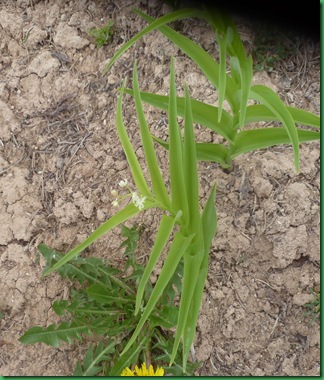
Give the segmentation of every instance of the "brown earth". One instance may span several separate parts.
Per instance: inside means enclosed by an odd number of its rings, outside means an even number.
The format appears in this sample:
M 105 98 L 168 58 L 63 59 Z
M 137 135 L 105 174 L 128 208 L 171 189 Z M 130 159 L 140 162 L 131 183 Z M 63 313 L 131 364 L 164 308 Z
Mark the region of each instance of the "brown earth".
M 81 241 L 113 213 L 110 191 L 121 178 L 132 179 L 115 129 L 115 110 L 118 88 L 125 77 L 131 78 L 134 59 L 138 60 L 140 86 L 144 90 L 166 94 L 168 89 L 170 55 L 175 55 L 178 86 L 181 93 L 184 81 L 189 85 L 192 97 L 212 104 L 217 100 L 213 89 L 196 66 L 173 45 L 157 32 L 148 35 L 122 57 L 104 77 L 101 73 L 109 59 L 128 39 L 146 25 L 130 9 L 135 6 L 156 17 L 169 9 L 157 2 L 82 0 L 78 1 L 6 0 L 0 2 L 0 198 L 0 310 L 3 315 L 0 326 L 0 374 L 6 376 L 38 376 L 71 375 L 76 362 L 86 350 L 85 344 L 63 345 L 58 349 L 39 344 L 32 346 L 22 345 L 17 339 L 33 325 L 45 326 L 58 321 L 50 307 L 54 299 L 69 296 L 69 283 L 61 280 L 57 274 L 41 279 L 44 263 L 36 248 L 41 241 L 58 250 L 67 250 Z M 203 203 L 214 182 L 218 184 L 217 202 L 219 225 L 217 237 L 213 241 L 208 278 L 195 343 L 195 358 L 204 362 L 197 375 L 236 375 L 303 376 L 320 375 L 319 323 L 309 324 L 303 305 L 312 299 L 310 288 L 319 289 L 319 142 L 301 145 L 301 170 L 298 175 L 294 170 L 291 146 L 283 146 L 244 155 L 236 159 L 234 169 L 230 174 L 224 173 L 217 164 L 200 163 L 201 197 Z M 299 38 L 296 53 L 279 63 L 270 75 L 266 72 L 256 72 L 255 82 L 272 86 L 290 104 L 319 114 L 319 45 Z M 180 32 L 201 43 L 211 55 L 218 57 L 212 30 L 203 21 L 189 20 L 178 24 Z M 120 249 L 120 230 L 116 229 L 91 246 L 88 254 L 104 258 L 117 265 L 122 258 Z M 142 255 L 149 254 L 159 217 L 151 211 L 133 220 L 145 227 Z M 116 30 L 110 44 L 98 50 L 87 30 L 105 25 L 111 18 L 115 20 Z M 125 121 L 139 157 L 143 158 L 131 101 L 125 100 L 127 111 Z M 167 136 L 166 116 L 147 107 L 148 121 L 155 134 L 163 138 Z M 253 47 L 254 30 L 252 25 L 238 21 L 238 27 L 247 48 Z M 209 141 L 216 137 L 208 131 L 198 128 L 197 139 Z M 160 151 L 160 162 L 166 175 L 167 169 L 166 152 Z

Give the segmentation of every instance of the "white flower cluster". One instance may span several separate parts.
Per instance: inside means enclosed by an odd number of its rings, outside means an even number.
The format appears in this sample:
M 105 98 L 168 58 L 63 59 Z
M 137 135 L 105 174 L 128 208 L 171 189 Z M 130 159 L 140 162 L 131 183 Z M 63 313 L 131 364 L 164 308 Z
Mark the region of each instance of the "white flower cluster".
M 140 210 L 144 209 L 144 203 L 146 199 L 146 197 L 140 197 L 137 193 L 132 191 L 128 185 L 128 183 L 127 179 L 126 179 L 119 181 L 118 185 L 122 188 L 127 187 L 130 193 L 125 196 L 118 196 L 118 192 L 115 189 L 111 190 L 111 194 L 116 198 L 112 203 L 112 207 L 116 207 L 119 205 L 119 201 L 121 198 L 125 198 L 127 196 L 131 195 L 133 204 Z

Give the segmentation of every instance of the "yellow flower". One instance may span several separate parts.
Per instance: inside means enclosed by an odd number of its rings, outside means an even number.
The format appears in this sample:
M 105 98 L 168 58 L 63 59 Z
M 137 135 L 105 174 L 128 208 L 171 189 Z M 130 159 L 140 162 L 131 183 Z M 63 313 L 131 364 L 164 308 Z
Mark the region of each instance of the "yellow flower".
M 121 376 L 164 376 L 164 369 L 161 367 L 157 367 L 156 371 L 154 371 L 153 367 L 151 364 L 147 370 L 146 363 L 143 363 L 141 368 L 140 368 L 136 365 L 134 370 L 133 371 L 128 368 L 128 367 L 123 370 L 121 374 Z
M 126 368 L 122 371 L 121 376 L 135 376 L 134 371 L 131 371 L 128 367 Z

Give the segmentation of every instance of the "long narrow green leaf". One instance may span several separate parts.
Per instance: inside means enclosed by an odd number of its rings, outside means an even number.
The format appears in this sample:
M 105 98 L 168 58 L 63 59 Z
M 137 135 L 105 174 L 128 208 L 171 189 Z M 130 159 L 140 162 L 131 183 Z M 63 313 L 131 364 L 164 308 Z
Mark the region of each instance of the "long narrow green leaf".
M 135 215 L 141 211 L 132 203 L 121 210 L 100 226 L 85 240 L 80 244 L 69 252 L 63 258 L 53 265 L 53 267 L 44 272 L 43 275 L 45 276 L 61 267 L 63 265 L 67 263 L 91 244 L 104 234 L 111 230 L 111 229 Z M 156 207 L 156 204 L 148 200 L 146 200 L 144 204 L 144 209 Z
M 219 134 L 233 144 L 235 132 L 230 128 L 233 118 L 230 114 L 223 110 L 222 113 L 222 118 L 220 123 L 217 122 L 218 118 L 218 108 L 214 106 L 192 99 L 191 98 L 191 103 L 193 119 L 194 122 L 202 125 L 210 129 Z M 261 104 L 254 104 L 246 107 L 245 125 L 252 123 L 259 122 L 280 121 L 277 115 L 272 112 L 269 108 Z M 286 106 L 296 124 L 320 128 L 320 117 L 310 112 L 299 109 L 294 107 Z M 168 109 L 169 97 L 167 96 L 144 92 L 141 92 L 141 97 L 142 101 L 159 108 L 167 111 Z M 184 117 L 184 107 L 185 99 L 182 97 L 177 97 L 177 112 L 178 116 Z M 132 95 L 134 95 L 133 91 L 129 89 L 125 89 L 125 93 Z
M 243 127 L 245 123 L 246 112 L 247 104 L 249 98 L 250 90 L 252 82 L 253 74 L 253 65 L 252 56 L 248 56 L 243 62 L 240 62 L 241 82 L 241 97 L 240 108 L 239 123 L 240 127 Z
M 227 45 L 227 50 L 230 56 L 236 56 L 240 61 L 244 61 L 245 55 L 245 49 L 240 36 L 237 30 L 236 26 L 232 20 L 230 15 L 226 12 L 224 10 L 220 11 L 216 9 L 208 9 L 205 14 L 207 20 L 213 28 L 214 30 L 218 30 L 225 35 L 230 29 L 230 33 Z
M 221 144 L 207 143 L 196 143 L 196 148 L 197 160 L 202 161 L 218 162 L 224 168 L 228 168 L 231 166 L 229 161 L 230 153 L 230 149 L 225 146 Z M 169 149 L 169 143 L 162 140 L 153 136 L 154 140 L 166 149 Z
M 219 77 L 218 98 L 218 122 L 220 122 L 222 116 L 223 102 L 225 97 L 226 85 L 226 58 L 227 38 L 224 36 L 223 38 L 216 30 L 216 39 L 218 43 L 219 47 Z
M 168 14 L 163 16 L 156 20 L 152 19 L 151 24 L 141 31 L 125 44 L 122 47 L 113 57 L 102 73 L 103 76 L 121 55 L 131 47 L 137 41 L 146 34 L 155 29 L 167 23 L 170 23 L 176 20 L 179 20 L 183 18 L 191 17 L 197 14 L 197 10 L 191 9 L 185 9 L 179 10 Z M 133 10 L 137 13 L 140 11 Z
M 186 88 L 186 95 L 185 140 L 185 173 L 187 177 L 187 183 L 188 201 L 193 203 L 189 207 L 189 213 L 190 217 L 189 224 L 189 231 L 196 234 L 184 257 L 184 271 L 182 293 L 180 304 L 176 335 L 170 362 L 170 366 L 175 359 L 181 337 L 184 337 L 184 342 L 186 342 L 184 334 L 189 325 L 195 330 L 196 320 L 192 319 L 191 311 L 194 293 L 195 293 L 201 269 L 201 265 L 205 254 L 205 249 L 204 244 L 205 242 L 202 221 L 199 211 L 198 196 L 198 183 L 196 161 L 194 157 L 196 155 L 191 114 L 189 93 Z M 185 351 L 183 357 L 184 357 L 183 366 L 186 367 L 187 357 Z M 208 226 L 208 232 L 213 226 Z M 184 350 L 187 349 L 184 344 Z M 210 243 L 207 238 L 206 241 Z
M 198 180 L 197 168 L 196 149 L 194 133 L 190 98 L 187 86 L 185 86 L 185 111 L 184 134 L 183 170 L 184 172 L 185 188 L 187 197 L 189 222 L 188 226 L 190 234 L 194 233 L 198 234 L 200 227 L 199 199 Z
M 288 106 L 286 106 L 287 110 L 289 111 L 295 122 L 296 123 L 304 125 L 312 126 L 316 128 L 320 128 L 320 117 L 310 112 L 300 109 Z
M 136 299 L 135 315 L 138 313 L 143 297 L 145 286 L 165 246 L 173 229 L 175 223 L 175 219 L 165 215 L 163 215 L 155 241 L 154 245 L 151 252 L 149 260 L 146 266 L 140 282 L 137 290 Z
M 176 232 L 175 236 L 159 277 L 146 306 L 139 322 L 132 336 L 123 351 L 122 355 L 130 348 L 139 334 L 144 324 L 153 310 L 159 298 L 162 294 L 165 288 L 170 280 L 176 269 L 180 260 L 183 256 L 188 246 L 192 240 L 193 235 L 187 237 L 183 236 L 180 232 Z
M 214 106 L 204 103 L 194 99 L 191 99 L 191 105 L 193 122 L 200 124 L 210 129 L 224 137 L 228 141 L 232 142 L 235 134 L 231 127 L 233 118 L 229 113 L 224 110 L 222 112 L 222 116 L 220 122 L 218 122 L 218 108 Z M 169 101 L 169 96 L 160 95 L 146 92 L 142 92 L 140 93 L 142 101 L 159 108 L 168 111 Z M 184 118 L 185 106 L 185 97 L 176 97 L 177 105 L 177 115 Z M 125 89 L 125 93 L 134 96 L 134 92 L 129 89 Z
M 174 361 L 178 348 L 187 320 L 191 302 L 204 253 L 204 245 L 201 221 L 199 210 L 198 178 L 197 173 L 196 153 L 193 129 L 190 98 L 187 87 L 185 87 L 185 97 L 186 101 L 185 108 L 185 125 L 184 148 L 184 167 L 185 179 L 188 203 L 189 218 L 188 231 L 195 235 L 184 256 L 184 271 L 182 293 L 180 304 L 177 328 L 170 364 Z
M 220 29 L 224 36 L 226 32 L 226 38 L 222 41 L 218 38 L 217 40 L 220 46 L 220 54 L 222 48 L 226 47 L 226 53 L 230 54 L 231 64 L 231 70 L 233 78 L 233 82 L 238 86 L 237 88 L 240 92 L 240 105 L 239 110 L 236 106 L 237 103 L 234 101 L 235 106 L 232 108 L 234 112 L 239 112 L 239 125 L 243 127 L 247 103 L 249 96 L 249 91 L 251 86 L 253 74 L 253 64 L 251 56 L 247 57 L 244 46 L 235 25 L 227 13 L 211 11 L 208 14 L 209 21 L 213 26 L 215 30 Z
M 84 365 L 78 362 L 73 374 L 73 376 L 93 376 L 104 369 L 102 365 L 97 366 L 99 363 L 108 359 L 109 357 L 106 353 L 113 353 L 115 347 L 117 343 L 114 341 L 104 348 L 102 341 L 101 343 L 100 341 L 94 353 L 93 351 L 93 347 L 91 343 L 90 346 L 84 358 Z
M 238 83 L 238 89 L 235 95 L 235 98 L 239 104 L 239 108 L 233 110 L 234 113 L 238 113 L 238 118 L 235 114 L 239 127 L 243 127 L 245 123 L 246 110 L 252 81 L 253 73 L 253 64 L 251 55 L 248 58 L 244 57 L 244 61 L 240 61 L 235 55 L 231 59 L 231 69 L 232 75 L 236 83 Z
M 291 143 L 293 147 L 294 155 L 294 160 L 296 171 L 299 172 L 299 142 L 297 130 L 293 119 L 289 111 L 287 110 L 285 105 L 277 94 L 271 89 L 265 86 L 261 85 L 253 85 L 250 92 L 250 97 L 255 100 L 266 106 L 279 118 L 283 125 L 289 137 Z
M 246 115 L 245 124 L 263 121 L 267 122 L 270 121 L 279 121 L 279 119 L 276 114 L 275 114 L 267 107 L 261 104 L 255 104 L 247 107 L 246 111 Z M 311 126 L 316 128 L 320 128 L 320 117 L 310 112 L 299 109 L 294 107 L 286 106 L 286 108 L 290 113 L 295 123 L 307 126 Z
M 128 162 L 136 185 L 141 194 L 147 197 L 151 197 L 152 195 L 147 184 L 143 174 L 142 170 L 138 161 L 135 153 L 124 126 L 122 114 L 122 100 L 124 89 L 125 83 L 125 79 L 122 86 L 120 91 L 120 95 L 118 100 L 117 107 L 116 121 L 117 131 L 120 139 Z
M 172 207 L 175 213 L 181 210 L 185 219 L 188 217 L 188 205 L 187 201 L 185 183 L 183 169 L 183 144 L 180 129 L 177 122 L 176 88 L 174 64 L 174 58 L 171 59 L 170 80 L 169 112 L 169 145 L 170 143 L 169 156 L 170 178 L 172 197 Z
M 174 31 L 174 30 L 166 26 L 160 26 L 156 28 L 181 49 L 185 54 L 195 62 L 216 89 L 219 89 L 219 64 L 202 48 L 191 40 Z M 233 109 L 234 106 L 234 94 L 236 90 L 236 87 L 231 77 L 226 74 L 226 85 L 225 98 Z M 209 15 L 205 12 L 200 12 L 196 10 L 191 14 L 186 17 L 199 17 L 204 19 Z M 152 25 L 154 24 L 154 19 L 138 10 L 134 11 Z
M 216 234 L 217 228 L 217 213 L 215 204 L 216 192 L 216 184 L 214 184 L 207 201 L 202 214 L 202 223 L 203 229 L 204 243 L 205 251 L 209 253 L 209 251 L 212 241 Z M 209 268 L 208 267 L 205 260 L 205 268 Z
M 201 264 L 204 256 L 204 252 L 203 247 L 198 247 L 199 251 L 195 251 L 195 247 L 192 243 L 189 247 L 188 252 L 185 253 L 184 258 L 184 270 L 182 292 L 180 303 L 179 312 L 176 335 L 175 336 L 175 340 L 170 361 L 170 366 L 172 364 L 176 356 L 180 341 L 180 340 L 183 335 L 186 325 L 188 321 L 190 307 L 196 286 Z M 185 368 L 185 362 L 184 364 L 184 370 Z M 193 322 L 191 320 L 189 323 Z
M 203 261 L 202 261 L 192 300 L 187 320 L 183 334 L 183 364 L 185 370 L 189 353 L 189 352 L 194 340 L 196 330 L 196 326 L 199 314 L 205 283 L 207 277 L 210 246 L 217 230 L 217 214 L 215 204 L 216 190 L 216 186 L 214 185 L 204 208 L 202 215 L 202 222 L 204 238 L 204 249 L 205 249 Z
M 122 372 L 122 370 L 129 366 L 129 367 L 138 361 L 139 354 L 145 349 L 149 342 L 152 336 L 148 335 L 143 335 L 143 336 L 140 341 L 138 341 L 134 344 L 132 348 L 127 351 L 127 353 L 122 353 L 114 364 L 111 370 L 109 371 L 108 376 L 115 377 L 120 376 Z
M 144 112 L 142 106 L 142 102 L 138 83 L 136 61 L 134 64 L 133 81 L 134 95 L 136 107 L 137 114 L 140 126 L 141 134 L 145 156 L 148 167 L 150 173 L 151 181 L 155 197 L 160 202 L 165 205 L 165 208 L 171 208 L 171 203 L 158 165 L 153 143 L 145 117 Z
M 239 155 L 247 152 L 265 148 L 281 144 L 290 144 L 290 139 L 286 132 L 285 128 L 265 128 L 263 129 L 247 130 L 239 133 L 235 142 L 235 146 L 231 153 L 231 159 Z M 314 131 L 309 131 L 297 129 L 298 139 L 301 142 L 299 143 L 312 141 L 320 139 L 320 132 Z

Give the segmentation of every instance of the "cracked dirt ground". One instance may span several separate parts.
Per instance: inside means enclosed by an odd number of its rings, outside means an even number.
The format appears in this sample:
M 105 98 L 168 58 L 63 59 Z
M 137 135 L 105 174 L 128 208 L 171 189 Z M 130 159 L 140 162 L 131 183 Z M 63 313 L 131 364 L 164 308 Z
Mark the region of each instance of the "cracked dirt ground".
M 138 60 L 140 86 L 144 90 L 165 94 L 168 90 L 170 54 L 175 56 L 179 92 L 185 79 L 193 97 L 213 104 L 216 100 L 214 91 L 196 66 L 174 46 L 156 32 L 147 36 L 121 58 L 103 78 L 101 73 L 108 60 L 125 41 L 146 26 L 130 9 L 135 6 L 155 17 L 168 10 L 158 2 L 82 0 L 78 1 L 16 0 L 2 0 L 0 4 L 0 310 L 0 375 L 25 376 L 70 375 L 87 348 L 86 344 L 63 345 L 57 349 L 43 345 L 23 346 L 17 339 L 34 324 L 44 326 L 59 321 L 51 309 L 52 300 L 69 296 L 69 283 L 62 280 L 55 274 L 43 279 L 41 275 L 44 263 L 36 248 L 41 241 L 56 249 L 66 251 L 82 240 L 112 214 L 110 190 L 122 177 L 131 180 L 123 152 L 115 131 L 115 110 L 118 88 L 124 78 L 131 76 L 134 58 Z M 204 163 L 199 166 L 202 202 L 216 180 L 218 184 L 217 204 L 219 221 L 218 234 L 213 243 L 208 277 L 195 343 L 195 357 L 203 362 L 199 375 L 237 375 L 304 376 L 319 375 L 319 323 L 310 324 L 304 316 L 304 304 L 311 300 L 310 288 L 319 290 L 319 142 L 312 142 L 301 146 L 301 173 L 295 174 L 291 147 L 283 146 L 244 155 L 236 160 L 233 172 L 226 174 L 217 165 Z M 254 81 L 273 87 L 290 104 L 319 114 L 319 45 L 300 38 L 295 53 L 280 63 L 272 73 L 257 72 Z M 217 49 L 212 32 L 203 21 L 189 20 L 178 25 L 180 32 L 199 42 L 212 55 L 217 57 Z M 102 257 L 117 265 L 123 259 L 119 249 L 120 233 L 118 229 L 91 246 L 86 254 Z M 146 258 L 152 244 L 159 216 L 148 212 L 134 220 L 144 228 L 139 256 Z M 87 32 L 90 28 L 104 26 L 110 19 L 115 19 L 116 30 L 109 44 L 98 50 Z M 139 157 L 143 158 L 132 103 L 125 99 L 125 121 Z M 166 115 L 147 107 L 148 121 L 155 134 L 162 138 L 167 136 Z M 254 46 L 254 27 L 238 21 L 239 30 L 247 47 Z M 198 140 L 211 141 L 216 137 L 202 128 L 196 130 Z M 166 152 L 159 151 L 163 172 L 167 173 Z

